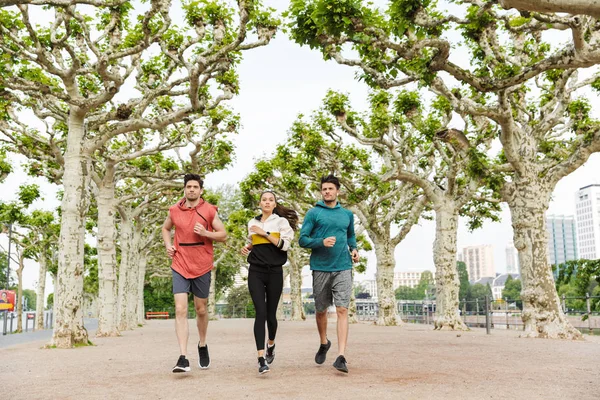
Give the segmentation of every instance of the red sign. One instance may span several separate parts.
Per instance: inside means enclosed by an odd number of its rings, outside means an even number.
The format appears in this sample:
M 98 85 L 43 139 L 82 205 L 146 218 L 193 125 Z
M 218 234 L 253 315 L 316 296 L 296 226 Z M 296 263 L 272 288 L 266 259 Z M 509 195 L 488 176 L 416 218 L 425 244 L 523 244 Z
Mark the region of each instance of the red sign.
M 0 311 L 14 311 L 15 303 L 16 296 L 14 291 L 4 290 L 0 290 Z

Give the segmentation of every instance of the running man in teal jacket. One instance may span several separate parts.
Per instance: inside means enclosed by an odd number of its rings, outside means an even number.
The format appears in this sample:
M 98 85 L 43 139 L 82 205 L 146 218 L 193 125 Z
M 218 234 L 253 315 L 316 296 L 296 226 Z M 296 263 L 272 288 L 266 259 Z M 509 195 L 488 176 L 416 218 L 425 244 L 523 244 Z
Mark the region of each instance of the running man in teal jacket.
M 318 202 L 315 207 L 307 212 L 301 229 L 299 243 L 301 247 L 311 248 L 310 267 L 313 272 L 313 291 L 315 303 L 317 325 L 321 343 L 315 358 L 316 364 L 323 364 L 331 344 L 327 337 L 327 308 L 335 303 L 337 317 L 338 356 L 333 365 L 337 370 L 348 373 L 345 351 L 348 334 L 348 310 L 352 289 L 352 263 L 359 260 L 354 229 L 354 217 L 352 212 L 342 207 L 337 200 L 340 187 L 339 179 L 332 175 L 321 178 L 321 192 L 323 200 Z

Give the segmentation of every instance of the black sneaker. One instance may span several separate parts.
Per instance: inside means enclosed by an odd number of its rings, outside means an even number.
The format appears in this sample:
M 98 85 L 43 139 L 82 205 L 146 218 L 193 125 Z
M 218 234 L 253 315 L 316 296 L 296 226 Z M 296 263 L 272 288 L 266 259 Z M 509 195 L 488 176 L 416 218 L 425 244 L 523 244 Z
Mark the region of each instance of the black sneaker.
M 258 360 L 258 370 L 259 374 L 269 373 L 269 367 L 264 357 L 259 357 Z
M 190 367 L 189 362 L 185 356 L 181 355 L 178 360 L 176 365 L 172 370 L 173 373 L 188 372 L 190 371 Z
M 207 345 L 200 347 L 198 344 L 198 351 L 199 357 L 198 364 L 201 369 L 205 369 L 209 368 L 210 364 L 210 359 Z
M 348 373 L 347 363 L 345 357 L 342 355 L 341 355 L 337 357 L 337 358 L 333 364 L 333 365 L 337 370 L 341 372 Z
M 331 346 L 331 342 L 328 338 L 327 343 L 328 344 L 321 344 L 317 353 L 316 352 L 315 361 L 318 364 L 322 364 L 324 363 L 326 359 L 326 355 L 328 351 Z
M 271 346 L 270 347 L 267 343 L 267 348 L 265 358 L 268 364 L 272 364 L 274 360 L 275 356 L 274 350 L 275 348 L 275 344 L 274 344 Z

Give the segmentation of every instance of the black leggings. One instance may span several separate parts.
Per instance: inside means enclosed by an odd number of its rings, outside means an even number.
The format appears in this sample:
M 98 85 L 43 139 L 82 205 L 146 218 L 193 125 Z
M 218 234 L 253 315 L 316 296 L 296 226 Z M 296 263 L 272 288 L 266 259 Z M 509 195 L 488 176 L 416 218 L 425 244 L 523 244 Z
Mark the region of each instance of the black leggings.
M 277 321 L 276 314 L 283 287 L 283 272 L 262 272 L 254 270 L 251 267 L 248 276 L 248 287 L 255 308 L 256 314 L 254 326 L 254 333 L 257 350 L 264 350 L 265 346 L 265 322 L 267 323 L 269 336 L 269 340 L 275 340 L 277 325 Z

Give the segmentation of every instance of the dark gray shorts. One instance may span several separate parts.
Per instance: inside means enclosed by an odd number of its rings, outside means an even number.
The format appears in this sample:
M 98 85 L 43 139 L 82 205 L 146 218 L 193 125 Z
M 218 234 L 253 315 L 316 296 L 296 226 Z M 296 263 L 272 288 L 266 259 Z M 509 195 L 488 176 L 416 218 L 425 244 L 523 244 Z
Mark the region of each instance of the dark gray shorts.
M 191 279 L 187 279 L 174 270 L 172 268 L 173 288 L 173 294 L 184 293 L 188 293 L 192 292 L 194 296 L 203 299 L 208 298 L 209 294 L 211 279 L 211 273 L 210 271 L 199 277 Z
M 352 269 L 334 272 L 317 271 L 313 271 L 313 291 L 315 303 L 315 308 L 317 312 L 323 312 L 334 303 L 336 307 L 341 307 L 348 308 L 352 291 Z

